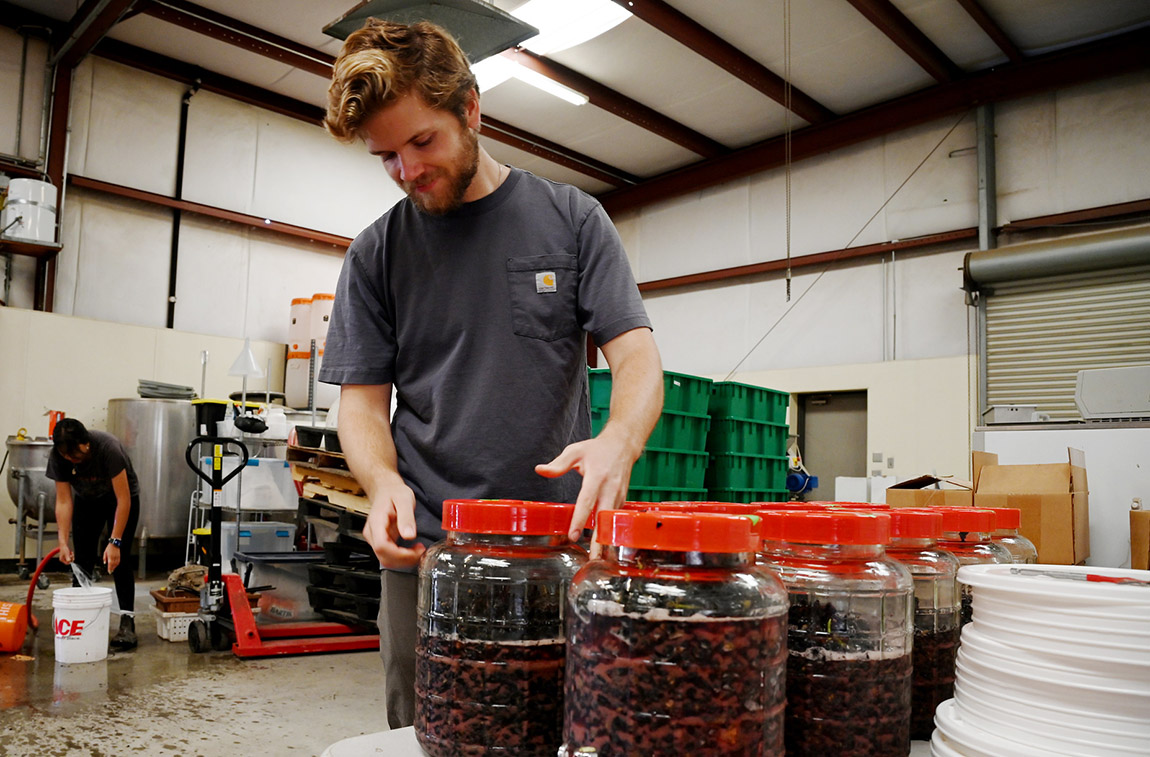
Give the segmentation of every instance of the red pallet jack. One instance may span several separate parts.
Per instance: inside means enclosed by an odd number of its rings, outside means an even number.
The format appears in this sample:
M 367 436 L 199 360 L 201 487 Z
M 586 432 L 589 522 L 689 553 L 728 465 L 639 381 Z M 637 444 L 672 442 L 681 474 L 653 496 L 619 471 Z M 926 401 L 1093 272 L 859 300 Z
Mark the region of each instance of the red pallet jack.
M 288 622 L 257 626 L 248 599 L 248 590 L 238 574 L 222 574 L 221 522 L 221 490 L 224 485 L 243 470 L 248 460 L 248 450 L 242 442 L 235 439 L 216 437 L 196 437 L 188 446 L 184 457 L 192 470 L 211 487 L 211 502 L 209 512 L 210 534 L 208 552 L 208 579 L 201 591 L 201 602 L 197 617 L 188 627 L 189 646 L 194 653 L 210 650 L 225 651 L 230 647 L 236 656 L 246 658 L 318 653 L 375 650 L 379 648 L 379 632 L 365 633 L 366 629 L 336 622 Z M 210 476 L 201 470 L 195 454 L 200 444 L 212 444 L 212 470 Z M 225 476 L 222 472 L 223 451 L 231 445 L 243 457 L 235 469 Z

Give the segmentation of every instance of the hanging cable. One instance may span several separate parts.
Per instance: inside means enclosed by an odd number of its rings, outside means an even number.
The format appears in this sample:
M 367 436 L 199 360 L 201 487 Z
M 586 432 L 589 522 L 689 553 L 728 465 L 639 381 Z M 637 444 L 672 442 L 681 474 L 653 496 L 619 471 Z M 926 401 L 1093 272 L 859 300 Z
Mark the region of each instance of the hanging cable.
M 822 269 L 811 284 L 796 298 L 722 380 L 729 380 L 762 343 L 815 286 L 837 261 L 842 254 L 853 245 L 855 241 L 946 141 L 972 111 L 968 110 L 962 114 L 938 142 L 860 228 L 851 239 Z
M 785 276 L 786 302 L 791 302 L 792 273 L 791 268 L 791 219 L 792 215 L 791 194 L 792 142 L 791 110 L 792 104 L 791 59 L 791 11 L 790 0 L 784 0 L 783 6 L 784 90 L 784 165 L 785 187 L 785 234 L 786 272 Z

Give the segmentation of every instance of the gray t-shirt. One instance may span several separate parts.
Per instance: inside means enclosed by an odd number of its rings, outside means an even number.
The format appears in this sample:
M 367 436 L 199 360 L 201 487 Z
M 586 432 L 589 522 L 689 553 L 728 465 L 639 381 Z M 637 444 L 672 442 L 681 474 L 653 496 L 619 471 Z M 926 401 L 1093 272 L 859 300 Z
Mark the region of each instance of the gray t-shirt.
M 427 545 L 442 538 L 442 501 L 454 498 L 501 498 L 575 502 L 582 479 L 575 471 L 555 480 L 536 475 L 534 465 L 550 461 L 569 444 L 590 437 L 585 331 L 600 345 L 633 328 L 651 328 L 619 237 L 600 203 L 579 190 L 514 169 L 496 192 L 440 217 L 423 214 L 406 198 L 361 233 L 349 248 L 338 284 L 319 380 L 333 384 L 393 384 L 398 404 L 392 423 L 400 474 L 416 494 L 419 538 Z
M 135 497 L 139 495 L 138 479 L 123 444 L 113 434 L 90 429 L 90 457 L 81 464 L 70 463 L 54 448 L 50 451 L 45 473 L 49 479 L 70 484 L 76 500 L 97 499 L 114 497 L 113 478 L 126 470 L 130 496 Z

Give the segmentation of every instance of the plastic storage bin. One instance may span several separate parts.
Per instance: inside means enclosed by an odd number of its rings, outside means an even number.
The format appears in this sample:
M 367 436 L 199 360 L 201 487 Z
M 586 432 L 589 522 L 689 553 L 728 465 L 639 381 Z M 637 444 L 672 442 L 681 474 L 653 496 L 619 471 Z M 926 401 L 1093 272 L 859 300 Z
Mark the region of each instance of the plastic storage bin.
M 951 553 L 938 548 L 938 539 L 942 534 L 943 522 L 942 513 L 924 509 L 894 508 L 885 511 L 891 519 L 891 542 L 887 549 L 888 556 L 903 564 L 911 573 L 914 584 L 914 627 L 911 738 L 915 740 L 929 740 L 934 729 L 934 716 L 938 705 L 954 696 L 955 664 L 960 632 L 960 597 L 957 585 L 958 560 Z
M 1021 524 L 1021 511 L 1016 508 L 985 508 L 992 510 L 996 516 L 996 528 L 992 536 L 992 541 L 1000 544 L 1006 548 L 1011 554 L 1013 562 L 1017 564 L 1037 564 L 1038 560 L 1037 550 L 1033 542 L 1019 532 Z
M 647 447 L 631 469 L 630 486 L 639 487 L 690 489 L 703 489 L 707 470 L 708 455 L 704 452 L 687 452 Z
M 714 382 L 711 388 L 711 395 L 709 403 L 709 413 L 715 417 L 732 417 L 781 424 L 785 424 L 790 398 L 788 393 L 763 387 L 734 382 Z
M 708 498 L 715 501 L 723 501 L 735 503 L 769 503 L 773 504 L 784 503 L 788 501 L 790 493 L 784 489 L 772 490 L 711 488 L 707 490 Z
M 573 576 L 586 559 L 586 553 L 566 538 L 574 505 L 512 501 L 447 500 L 443 509 L 443 527 L 448 533 L 446 540 L 430 548 L 421 560 L 419 572 L 415 731 L 419 744 L 433 757 L 468 754 L 503 754 L 530 757 L 554 757 L 562 740 L 562 699 L 566 644 L 563 629 L 567 590 Z
M 789 459 L 784 456 L 763 456 L 728 453 L 712 454 L 705 480 L 709 489 L 731 489 L 773 491 L 785 490 Z
M 761 560 L 779 575 L 788 590 L 790 602 L 788 633 L 786 743 L 786 757 L 906 756 L 910 749 L 913 618 L 913 582 L 907 569 L 884 554 L 890 530 L 890 517 L 876 512 L 808 510 L 763 510 L 761 524 L 763 540 Z
M 637 487 L 633 486 L 628 489 L 627 500 L 646 503 L 657 503 L 665 501 L 680 501 L 706 498 L 706 489 L 647 487 Z
M 710 431 L 707 436 L 706 449 L 713 453 L 733 453 L 755 455 L 785 456 L 787 451 L 787 442 L 789 434 L 789 427 L 782 423 L 763 422 L 735 417 L 712 417 Z
M 564 755 L 781 755 L 784 699 L 786 599 L 779 580 L 754 566 L 756 539 L 751 518 L 729 515 L 610 510 L 598 513 L 598 532 L 606 550 L 605 559 L 589 562 L 575 577 L 568 601 L 568 659 L 565 686 Z
M 647 442 L 648 447 L 694 452 L 705 451 L 711 417 L 705 414 L 695 414 L 671 411 L 665 411 L 660 416 Z M 591 433 L 594 437 L 600 432 L 608 420 L 609 412 L 608 408 L 593 408 L 591 410 Z
M 173 642 L 186 642 L 188 638 L 188 629 L 192 621 L 198 617 L 198 612 L 164 612 L 154 607 L 152 608 L 156 615 L 157 634 L 161 639 Z
M 939 541 L 939 547 L 954 554 L 961 566 L 983 564 L 1011 564 L 1014 560 L 1006 547 L 991 540 L 996 527 L 996 516 L 993 510 L 982 508 L 948 507 L 933 508 L 943 514 L 943 534 Z M 959 581 L 961 597 L 961 623 L 963 627 L 972 620 L 972 587 Z

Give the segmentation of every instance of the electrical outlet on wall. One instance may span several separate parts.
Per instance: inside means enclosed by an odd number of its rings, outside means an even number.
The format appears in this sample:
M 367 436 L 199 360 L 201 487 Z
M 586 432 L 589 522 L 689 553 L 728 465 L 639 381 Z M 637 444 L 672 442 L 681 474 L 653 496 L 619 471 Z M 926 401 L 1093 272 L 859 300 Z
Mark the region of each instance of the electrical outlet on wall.
M 872 455 L 872 463 L 881 463 L 883 460 L 883 453 L 879 452 L 873 452 Z
M 889 469 L 893 469 L 894 467 L 894 458 L 892 457 L 888 457 L 887 460 L 887 468 Z

